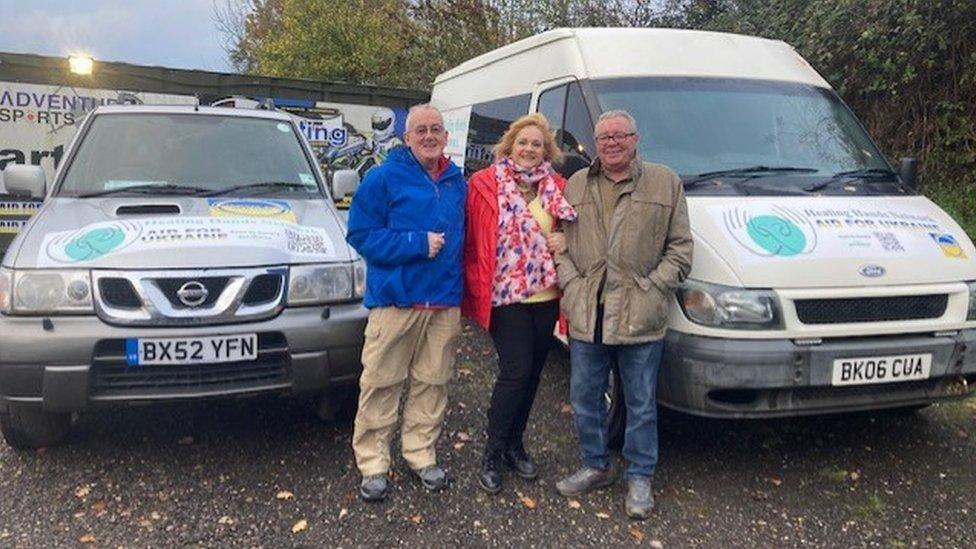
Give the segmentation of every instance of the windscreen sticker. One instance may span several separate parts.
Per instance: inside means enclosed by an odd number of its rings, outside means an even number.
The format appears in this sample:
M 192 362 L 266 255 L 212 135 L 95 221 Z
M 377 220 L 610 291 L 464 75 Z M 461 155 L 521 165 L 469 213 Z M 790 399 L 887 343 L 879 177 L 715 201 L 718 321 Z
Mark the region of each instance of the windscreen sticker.
M 246 199 L 234 198 L 230 199 L 208 198 L 209 212 L 212 217 L 231 217 L 238 218 L 242 217 L 253 218 L 274 219 L 290 223 L 297 223 L 297 218 L 288 201 L 269 199 Z
M 283 251 L 300 256 L 302 260 L 333 260 L 337 257 L 335 244 L 323 228 L 302 226 L 276 219 L 244 217 L 179 217 L 93 223 L 79 229 L 48 234 L 42 243 L 42 252 L 38 262 L 41 267 L 80 265 L 113 255 L 122 254 L 149 253 L 167 250 L 195 248 L 208 248 L 259 247 Z
M 307 186 L 316 187 L 316 182 L 314 177 L 309 173 L 300 173 L 299 176 L 301 182 Z
M 280 132 L 287 133 L 290 131 L 290 127 L 288 124 L 284 123 L 278 123 L 276 127 Z
M 968 259 L 964 246 L 946 224 L 920 208 L 908 206 L 852 207 L 849 202 L 833 201 L 820 201 L 814 206 L 807 200 L 780 199 L 774 202 L 763 200 L 709 206 L 707 212 L 734 244 L 733 248 L 742 262 L 787 261 L 798 258 L 837 258 L 857 256 L 884 258 L 910 257 L 921 255 Z

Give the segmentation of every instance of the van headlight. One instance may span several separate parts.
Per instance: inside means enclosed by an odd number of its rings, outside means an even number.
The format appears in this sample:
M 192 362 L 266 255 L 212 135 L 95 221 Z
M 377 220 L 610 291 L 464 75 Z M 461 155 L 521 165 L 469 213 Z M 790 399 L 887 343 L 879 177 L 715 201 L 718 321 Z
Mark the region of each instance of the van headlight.
M 0 268 L 0 312 L 8 314 L 78 314 L 93 313 L 90 271 L 73 270 L 63 271 L 45 270 L 18 271 Z
M 361 260 L 349 263 L 338 263 L 292 266 L 289 271 L 288 296 L 288 305 L 295 306 L 300 306 L 349 301 L 361 298 L 364 285 L 364 268 Z
M 976 320 L 976 281 L 971 281 L 967 283 L 969 294 L 967 318 L 967 322 L 968 321 Z M 1 288 L 0 292 L 2 292 Z
M 777 296 L 770 290 L 755 290 L 730 287 L 690 280 L 685 280 L 677 290 L 678 301 L 686 317 L 695 323 L 716 328 L 758 330 L 779 329 L 783 328 L 781 309 Z

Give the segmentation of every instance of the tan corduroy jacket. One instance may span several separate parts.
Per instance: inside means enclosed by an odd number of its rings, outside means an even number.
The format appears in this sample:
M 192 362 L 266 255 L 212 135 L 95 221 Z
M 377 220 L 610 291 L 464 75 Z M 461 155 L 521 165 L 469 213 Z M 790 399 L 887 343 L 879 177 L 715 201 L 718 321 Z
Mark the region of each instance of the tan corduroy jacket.
M 680 178 L 666 166 L 634 160 L 631 169 L 631 181 L 626 183 L 616 204 L 608 235 L 603 222 L 603 206 L 597 185 L 603 177 L 598 160 L 589 168 L 578 171 L 569 180 L 564 193 L 579 215 L 577 221 L 563 224 L 566 235 L 567 252 L 557 258 L 559 282 L 563 290 L 562 308 L 568 320 L 570 337 L 593 343 L 601 280 L 606 276 L 603 292 L 604 309 L 602 339 L 604 344 L 638 344 L 662 339 L 665 332 L 671 294 L 691 269 L 693 245 L 686 202 Z

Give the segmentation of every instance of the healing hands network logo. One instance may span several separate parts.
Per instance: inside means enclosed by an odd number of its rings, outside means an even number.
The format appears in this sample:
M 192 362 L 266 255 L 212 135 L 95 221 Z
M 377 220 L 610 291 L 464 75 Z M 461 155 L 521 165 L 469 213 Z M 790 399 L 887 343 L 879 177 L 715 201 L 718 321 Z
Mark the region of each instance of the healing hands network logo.
M 817 247 L 817 234 L 814 226 L 805 215 L 793 209 L 781 206 L 773 206 L 757 212 L 744 208 L 736 207 L 723 212 L 723 219 L 726 229 L 738 243 L 750 252 L 762 257 L 791 257 L 809 254 Z

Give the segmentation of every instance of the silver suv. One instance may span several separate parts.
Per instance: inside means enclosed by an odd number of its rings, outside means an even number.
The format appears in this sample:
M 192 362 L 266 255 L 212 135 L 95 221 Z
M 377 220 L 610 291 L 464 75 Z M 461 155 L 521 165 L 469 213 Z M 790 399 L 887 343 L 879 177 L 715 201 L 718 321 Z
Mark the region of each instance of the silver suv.
M 344 241 L 345 229 L 323 185 L 323 177 L 302 134 L 286 113 L 222 108 L 126 106 L 96 108 L 81 125 L 48 193 L 44 172 L 33 166 L 8 166 L 3 175 L 8 192 L 47 198 L 42 208 L 11 244 L 0 266 L 0 428 L 11 447 L 26 448 L 51 445 L 67 434 L 73 413 L 94 407 L 263 393 L 352 395 L 358 378 L 366 312 L 362 305 L 364 263 Z

